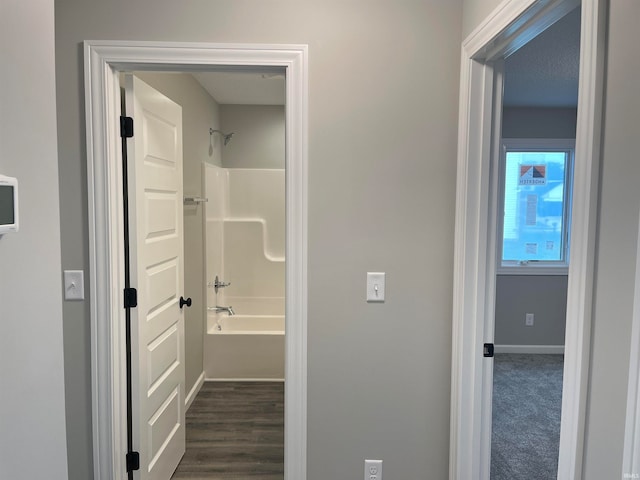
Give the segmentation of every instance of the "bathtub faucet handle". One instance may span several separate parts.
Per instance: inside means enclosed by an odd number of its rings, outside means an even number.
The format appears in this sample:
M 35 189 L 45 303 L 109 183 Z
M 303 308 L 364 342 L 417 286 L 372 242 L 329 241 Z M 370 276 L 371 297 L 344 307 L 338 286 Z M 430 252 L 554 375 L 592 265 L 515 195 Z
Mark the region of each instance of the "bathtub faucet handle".
M 223 288 L 229 286 L 230 286 L 231 282 L 223 282 L 219 281 L 219 278 L 216 274 L 216 276 L 213 283 L 209 283 L 209 286 L 213 286 L 216 293 L 217 293 L 219 288 Z

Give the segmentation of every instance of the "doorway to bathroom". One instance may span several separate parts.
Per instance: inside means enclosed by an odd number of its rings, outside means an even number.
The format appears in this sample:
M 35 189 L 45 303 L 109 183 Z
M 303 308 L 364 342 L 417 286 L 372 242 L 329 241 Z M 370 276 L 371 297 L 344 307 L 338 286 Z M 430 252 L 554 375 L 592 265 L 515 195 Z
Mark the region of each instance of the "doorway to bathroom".
M 182 264 L 185 303 L 181 305 L 185 325 L 162 321 L 173 304 L 162 296 L 156 305 L 147 305 L 142 296 L 138 308 L 149 312 L 145 321 L 132 322 L 136 339 L 146 333 L 142 325 L 161 325 L 140 346 L 141 351 L 149 350 L 155 376 L 133 375 L 134 401 L 139 399 L 140 413 L 152 397 L 145 392 L 174 391 L 158 385 L 170 377 L 163 366 L 173 365 L 174 373 L 184 367 L 186 451 L 172 478 L 243 476 L 284 477 L 285 225 L 285 70 L 262 72 L 138 72 L 123 75 L 126 102 L 124 114 L 133 116 L 139 131 L 130 141 L 147 155 L 132 155 L 140 165 L 129 165 L 130 178 L 150 177 L 129 187 L 129 198 L 138 197 L 141 202 L 129 201 L 139 228 L 138 257 L 181 234 L 184 252 L 178 256 L 170 254 L 167 262 L 151 261 L 140 281 L 147 282 L 150 295 L 163 288 L 163 275 Z M 170 409 L 148 411 L 146 417 L 155 417 L 152 435 L 167 439 L 157 443 L 168 450 L 175 437 L 183 436 L 180 428 L 160 434 L 155 425 L 163 425 Z M 183 201 L 171 202 L 176 189 L 165 190 L 165 182 L 149 183 L 166 173 L 182 183 Z M 163 109 L 154 109 L 155 103 L 180 110 L 181 116 L 174 120 L 163 115 Z M 176 139 L 181 152 L 164 151 L 160 137 Z M 145 368 L 143 358 L 132 367 Z M 143 436 L 134 435 L 134 441 L 144 442 Z M 182 352 L 174 347 L 178 343 L 184 345 Z M 162 452 L 151 451 L 151 459 Z
M 231 46 L 176 44 L 165 45 L 144 43 L 124 45 L 120 42 L 86 42 L 87 76 L 88 146 L 94 204 L 89 217 L 95 229 L 92 233 L 92 249 L 98 263 L 110 268 L 96 268 L 96 308 L 92 317 L 95 329 L 94 370 L 94 410 L 96 430 L 96 452 L 98 478 L 126 478 L 129 457 L 124 416 L 125 366 L 120 354 L 126 346 L 122 343 L 118 295 L 121 269 L 122 247 L 118 238 L 121 202 L 117 194 L 122 171 L 118 169 L 117 133 L 107 126 L 118 123 L 117 106 L 119 102 L 118 74 L 124 71 L 141 72 L 142 77 L 152 71 L 189 72 L 224 71 L 263 72 L 266 81 L 275 74 L 286 77 L 286 101 L 282 111 L 284 135 L 284 167 L 279 182 L 287 187 L 279 196 L 286 209 L 280 237 L 287 240 L 280 259 L 280 276 L 286 280 L 280 287 L 280 298 L 274 294 L 270 301 L 263 299 L 262 304 L 275 304 L 274 311 L 260 316 L 287 317 L 283 339 L 284 353 L 279 380 L 285 379 L 284 392 L 285 412 L 284 475 L 303 478 L 305 466 L 306 293 L 306 46 Z M 242 271 L 257 270 L 245 264 L 222 270 L 210 280 L 204 266 L 200 280 L 202 298 L 199 309 L 221 315 L 212 319 L 202 318 L 203 330 L 208 333 L 214 321 L 214 331 L 224 331 L 224 320 L 253 316 L 249 306 L 260 302 L 246 299 L 235 306 L 223 304 L 231 298 L 215 298 L 225 289 L 234 300 L 251 296 L 242 294 Z M 189 211 L 206 208 L 202 189 L 184 182 L 185 251 L 190 252 L 186 233 Z M 204 128 L 206 156 L 223 146 L 228 135 L 220 124 Z M 201 373 L 191 389 L 185 387 L 186 382 L 179 388 L 184 402 L 195 402 L 198 386 L 206 375 L 201 362 Z M 163 442 L 153 436 L 149 438 L 155 454 L 146 453 L 146 459 L 156 464 Z M 183 292 L 185 306 L 181 314 L 195 306 L 195 299 L 188 305 L 190 286 L 186 274 Z M 145 422 L 138 419 L 141 435 L 153 433 L 149 423 L 161 418 L 157 415 Z M 139 471 L 132 467 L 134 478 L 146 478 L 150 464 L 142 462 Z M 266 225 L 266 219 L 254 216 L 245 228 Z M 201 173 L 206 170 L 200 162 L 198 169 L 200 184 L 204 188 Z M 275 243 L 264 235 L 260 244 Z M 223 277 L 232 272 L 237 281 Z M 214 298 L 208 298 L 209 288 L 216 293 Z M 233 208 L 250 208 L 246 203 Z M 131 352 L 144 358 L 145 352 Z M 217 379 L 238 379 L 222 375 Z M 200 216 L 201 232 L 206 229 Z M 171 73 L 170 78 L 185 74 Z M 248 239 L 241 231 L 240 240 Z M 233 182 L 243 181 L 235 176 Z

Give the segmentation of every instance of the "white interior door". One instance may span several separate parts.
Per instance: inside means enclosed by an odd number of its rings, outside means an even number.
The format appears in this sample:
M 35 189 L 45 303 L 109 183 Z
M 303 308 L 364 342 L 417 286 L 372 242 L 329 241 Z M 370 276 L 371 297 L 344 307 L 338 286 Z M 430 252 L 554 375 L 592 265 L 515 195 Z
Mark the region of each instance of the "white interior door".
M 128 168 L 131 286 L 138 289 L 138 307 L 131 310 L 133 447 L 140 453 L 139 479 L 169 480 L 185 451 L 185 412 L 184 315 L 179 305 L 184 286 L 182 159 L 182 114 L 181 107 L 134 76 L 128 74 L 125 78 L 127 115 L 134 118 L 134 135 L 127 143 Z

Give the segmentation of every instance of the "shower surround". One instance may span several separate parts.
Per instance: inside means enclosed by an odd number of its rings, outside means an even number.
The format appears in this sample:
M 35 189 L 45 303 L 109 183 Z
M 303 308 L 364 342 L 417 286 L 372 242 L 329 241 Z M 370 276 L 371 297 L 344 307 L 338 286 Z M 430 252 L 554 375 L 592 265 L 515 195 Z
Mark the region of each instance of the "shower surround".
M 203 163 L 203 190 L 207 198 L 205 220 L 207 305 L 211 310 L 217 306 L 232 306 L 236 315 L 230 316 L 225 312 L 208 311 L 204 344 L 204 361 L 205 377 L 210 380 L 250 379 L 284 379 L 285 221 L 285 172 L 281 169 L 227 169 Z M 220 282 L 230 282 L 229 286 L 216 290 L 213 286 L 216 275 Z

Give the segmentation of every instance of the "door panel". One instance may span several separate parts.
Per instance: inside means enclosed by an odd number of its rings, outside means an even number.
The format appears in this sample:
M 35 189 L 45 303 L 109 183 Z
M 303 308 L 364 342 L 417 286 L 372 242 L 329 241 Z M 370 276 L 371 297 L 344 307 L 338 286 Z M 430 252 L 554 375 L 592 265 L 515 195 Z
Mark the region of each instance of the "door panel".
M 138 289 L 138 307 L 132 310 L 132 401 L 134 450 L 140 452 L 140 469 L 137 475 L 140 480 L 169 480 L 185 451 L 185 420 L 184 317 L 178 303 L 184 288 L 182 185 L 182 108 L 131 74 L 125 78 L 127 115 L 134 118 L 134 136 L 127 143 L 129 190 L 131 284 Z

